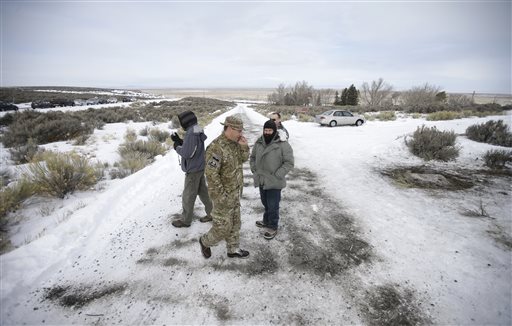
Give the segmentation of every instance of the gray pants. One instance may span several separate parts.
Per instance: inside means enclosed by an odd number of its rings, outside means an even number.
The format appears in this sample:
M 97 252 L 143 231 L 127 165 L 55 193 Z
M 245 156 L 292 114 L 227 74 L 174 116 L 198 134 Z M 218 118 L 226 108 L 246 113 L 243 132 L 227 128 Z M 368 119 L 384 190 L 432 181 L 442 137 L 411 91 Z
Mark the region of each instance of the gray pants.
M 209 197 L 204 174 L 204 171 L 186 173 L 185 180 L 184 189 L 182 194 L 183 222 L 186 224 L 191 224 L 193 216 L 193 212 L 196 198 L 198 195 L 205 208 L 206 214 L 210 215 L 213 207 L 212 203 Z

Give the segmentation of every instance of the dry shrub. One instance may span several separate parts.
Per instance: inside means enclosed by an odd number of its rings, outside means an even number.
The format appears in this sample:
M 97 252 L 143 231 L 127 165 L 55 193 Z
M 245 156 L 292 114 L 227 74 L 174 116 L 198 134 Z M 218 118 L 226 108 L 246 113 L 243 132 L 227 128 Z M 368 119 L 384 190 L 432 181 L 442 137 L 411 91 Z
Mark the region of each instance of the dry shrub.
M 150 141 L 137 140 L 137 135 L 133 130 L 129 129 L 126 134 L 125 137 L 126 142 L 121 145 L 118 150 L 122 160 L 117 164 L 120 169 L 111 171 L 111 178 L 123 178 L 140 170 L 151 163 L 154 157 L 156 156 L 165 154 L 167 147 L 155 138 L 164 138 L 164 142 L 170 136 L 168 132 L 162 132 L 157 129 L 150 130 Z
M 135 142 L 137 139 L 137 135 L 135 131 L 136 130 L 131 129 L 127 129 L 126 133 L 124 137 L 124 138 L 127 143 L 131 142 Z
M 30 137 L 26 143 L 26 144 L 13 147 L 8 151 L 10 152 L 12 161 L 16 164 L 24 164 L 33 161 L 32 160 L 39 150 L 37 143 Z
M 134 173 L 142 169 L 151 163 L 151 159 L 147 153 L 140 152 L 136 151 L 128 151 L 123 153 L 122 159 L 119 163 L 121 169 L 111 176 L 114 177 L 114 176 L 121 178 Z
M 374 115 L 374 117 L 375 119 L 383 121 L 393 121 L 397 119 L 396 115 L 394 111 L 385 111 L 383 112 L 378 113 L 380 114 Z
M 170 133 L 166 131 L 162 131 L 159 129 L 158 128 L 154 128 L 149 131 L 149 140 L 152 141 L 156 141 L 160 143 L 164 143 L 166 140 L 166 139 L 170 137 Z
M 508 162 L 512 162 L 512 152 L 504 150 L 488 150 L 484 156 L 484 159 L 485 163 L 489 168 L 494 169 L 504 169 L 506 166 Z
M 140 130 L 139 135 L 144 136 L 148 136 L 150 128 L 148 127 L 150 126 L 148 126 L 144 127 L 144 128 Z
M 32 196 L 36 191 L 34 184 L 25 178 L 21 178 L 21 179 L 9 186 L 3 188 L 0 192 L 0 225 L 4 225 L 6 216 L 8 212 L 17 210 L 22 202 L 26 199 Z
M 163 146 L 160 142 L 153 140 L 146 141 L 142 140 L 138 140 L 136 141 L 129 141 L 122 144 L 118 150 L 121 157 L 125 157 L 128 153 L 135 152 L 140 152 L 146 154 L 149 159 L 153 159 L 156 156 L 165 154 L 166 150 L 165 146 Z
M 31 139 L 38 144 L 44 144 L 58 141 L 62 141 L 78 137 L 84 135 L 89 135 L 94 131 L 90 124 L 82 123 L 82 119 L 59 111 L 43 113 L 27 111 L 14 115 L 14 120 L 5 131 L 2 140 L 5 147 L 10 147 L 24 145 Z
M 47 151 L 35 157 L 40 161 L 31 163 L 28 167 L 29 176 L 30 180 L 35 186 L 37 193 L 44 195 L 55 196 L 59 198 L 64 198 L 66 194 L 74 192 L 76 190 L 85 190 L 96 184 L 99 179 L 96 169 L 89 161 L 88 159 L 75 153 L 59 153 Z
M 473 125 L 466 129 L 466 134 L 469 139 L 476 141 L 495 145 L 508 147 L 512 147 L 512 133 L 508 130 L 508 126 L 501 120 L 496 121 L 492 120 L 485 123 Z
M 308 115 L 303 113 L 299 113 L 298 116 L 298 120 L 301 122 L 314 122 L 314 118 Z
M 439 111 L 437 112 L 431 113 L 427 116 L 426 120 L 433 121 L 450 120 L 459 119 L 463 117 L 463 115 L 461 112 L 449 111 Z
M 455 145 L 456 136 L 454 132 L 440 131 L 435 127 L 430 128 L 423 125 L 423 126 L 417 128 L 412 137 L 412 140 L 408 141 L 406 140 L 406 144 L 413 154 L 425 160 L 433 160 L 448 161 L 453 160 L 459 155 L 459 150 Z

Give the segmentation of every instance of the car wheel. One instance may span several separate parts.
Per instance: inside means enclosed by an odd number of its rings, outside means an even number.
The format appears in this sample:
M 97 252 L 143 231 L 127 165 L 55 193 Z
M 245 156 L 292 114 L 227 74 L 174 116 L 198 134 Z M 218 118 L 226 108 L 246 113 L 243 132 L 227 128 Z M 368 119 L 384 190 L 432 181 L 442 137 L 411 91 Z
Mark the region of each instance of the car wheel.
M 355 124 L 357 126 L 361 126 L 363 123 L 363 121 L 361 120 L 357 120 Z
M 329 124 L 330 127 L 335 127 L 337 124 L 335 120 L 332 120 Z

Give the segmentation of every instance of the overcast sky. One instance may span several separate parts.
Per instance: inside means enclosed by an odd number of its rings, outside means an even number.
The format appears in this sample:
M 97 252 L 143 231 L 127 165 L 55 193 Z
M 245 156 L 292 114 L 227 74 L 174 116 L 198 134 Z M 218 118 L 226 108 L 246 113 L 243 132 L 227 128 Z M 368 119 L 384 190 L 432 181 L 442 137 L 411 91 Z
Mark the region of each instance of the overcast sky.
M 402 90 L 428 83 L 450 92 L 472 92 L 511 93 L 511 1 L 397 1 L 253 2 L 199 1 L 183 2 L 161 1 L 1 1 L 1 86 L 39 86 L 46 85 L 149 88 L 158 87 L 178 88 L 229 87 L 276 87 L 281 83 L 291 85 L 304 80 L 316 88 L 343 88 L 382 78 L 397 89 Z

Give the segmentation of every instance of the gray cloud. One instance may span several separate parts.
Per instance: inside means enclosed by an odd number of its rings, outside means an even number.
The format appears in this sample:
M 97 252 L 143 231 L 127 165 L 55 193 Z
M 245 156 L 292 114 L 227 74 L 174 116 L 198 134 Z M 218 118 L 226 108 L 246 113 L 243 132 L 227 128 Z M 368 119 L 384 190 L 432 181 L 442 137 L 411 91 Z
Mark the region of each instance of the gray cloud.
M 127 85 L 155 87 L 273 87 L 282 82 L 291 84 L 303 79 L 316 87 L 331 87 L 340 88 L 381 77 L 401 90 L 427 82 L 441 86 L 448 91 L 511 92 L 511 1 L 469 2 L 387 2 L 288 3 L 120 2 L 9 2 L 2 2 L 2 85 L 63 85 L 120 87 Z

